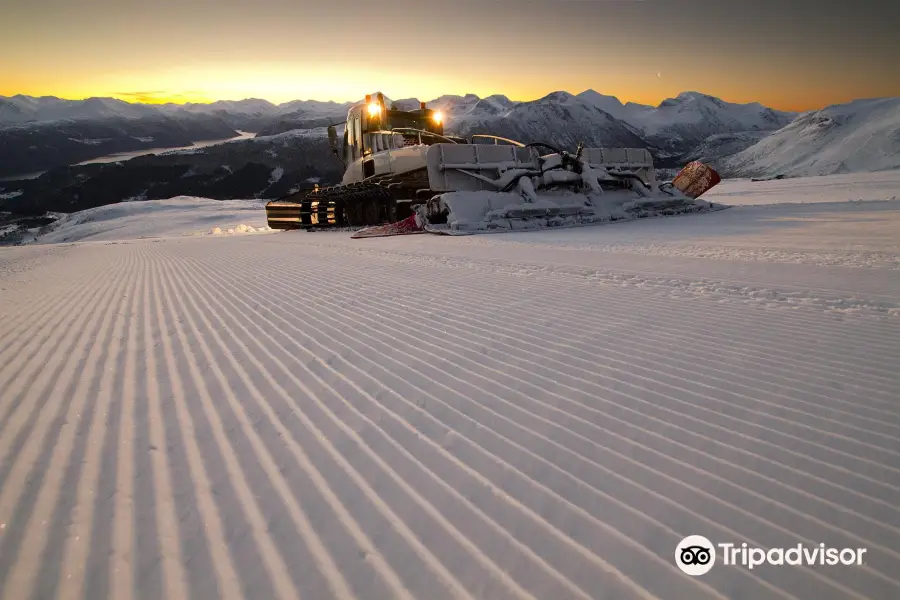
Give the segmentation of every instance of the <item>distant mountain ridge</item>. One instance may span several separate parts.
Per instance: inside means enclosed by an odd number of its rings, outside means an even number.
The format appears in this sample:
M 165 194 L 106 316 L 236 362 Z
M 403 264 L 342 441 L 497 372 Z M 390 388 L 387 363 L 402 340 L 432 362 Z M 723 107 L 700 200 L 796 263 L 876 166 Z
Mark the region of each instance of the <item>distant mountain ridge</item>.
M 0 126 L 68 119 L 92 119 L 113 117 L 134 118 L 158 115 L 201 114 L 215 115 L 230 114 L 251 117 L 282 117 L 293 115 L 315 118 L 330 116 L 342 116 L 354 102 L 339 103 L 334 101 L 296 100 L 275 104 L 264 99 L 252 98 L 234 101 L 222 100 L 209 103 L 161 104 L 132 103 L 117 99 L 96 97 L 83 100 L 66 100 L 51 96 L 35 97 L 20 94 L 12 97 L 0 96 Z M 670 121 L 670 115 L 681 111 L 671 109 L 704 102 L 721 110 L 736 112 L 743 110 L 768 115 L 771 124 L 778 124 L 779 119 L 796 114 L 767 108 L 756 103 L 746 104 L 735 104 L 698 92 L 684 92 L 675 98 L 666 99 L 656 107 L 629 102 L 624 104 L 616 97 L 604 95 L 590 89 L 575 95 L 562 91 L 553 92 L 539 99 L 527 101 L 514 101 L 500 94 L 481 98 L 474 94 L 458 95 L 444 95 L 426 102 L 429 107 L 447 111 L 448 121 L 474 113 L 483 116 L 500 113 L 520 104 L 528 104 L 559 97 L 575 97 L 639 128 L 655 134 L 660 127 L 659 122 Z M 400 107 L 406 109 L 418 108 L 419 99 L 411 98 L 397 101 Z M 758 125 L 767 125 L 766 118 L 760 118 Z M 730 114 L 729 119 L 737 118 L 737 114 Z
M 449 122 L 448 127 L 455 134 L 466 136 L 474 134 L 493 134 L 529 143 L 538 141 L 550 144 L 562 149 L 573 149 L 580 141 L 590 146 L 645 147 L 646 143 L 634 127 L 591 104 L 566 92 L 556 92 L 536 101 L 507 104 L 498 99 L 470 101 L 468 110 Z M 450 110 L 459 113 L 462 105 L 456 105 Z
M 250 118 L 271 117 L 300 113 L 310 116 L 319 116 L 344 113 L 352 103 L 321 102 L 314 100 L 295 100 L 277 105 L 263 99 L 253 98 L 235 101 L 223 100 L 209 103 L 161 104 L 132 103 L 113 98 L 94 97 L 82 100 L 67 100 L 51 96 L 35 97 L 18 94 L 10 97 L 0 96 L 0 127 L 33 123 L 43 123 L 61 120 L 93 120 L 107 118 L 138 118 L 152 116 L 205 115 L 211 116 L 238 115 Z
M 791 121 L 793 115 L 754 104 L 735 104 L 695 92 L 686 92 L 655 107 L 621 101 L 587 89 L 576 96 L 564 91 L 553 92 L 537 100 L 520 102 L 499 94 L 482 98 L 474 94 L 440 96 L 427 102 L 427 106 L 444 112 L 447 133 L 466 135 L 480 133 L 498 135 L 526 142 L 544 142 L 571 149 L 581 141 L 589 145 L 643 147 L 650 149 L 662 166 L 672 163 L 712 135 L 754 130 L 776 130 Z M 202 103 L 149 105 L 108 98 L 76 100 L 18 95 L 0 98 L 0 136 L 10 137 L 9 129 L 32 128 L 41 132 L 40 143 L 30 151 L 41 153 L 43 149 L 69 145 L 68 139 L 85 137 L 71 129 L 93 129 L 112 118 L 122 122 L 146 119 L 168 119 L 174 122 L 208 119 L 232 130 L 250 131 L 260 136 L 274 135 L 294 130 L 319 128 L 343 120 L 352 102 L 297 100 L 276 104 L 260 98 Z M 76 155 L 82 160 L 106 155 L 100 149 L 87 147 L 74 152 L 47 152 L 47 160 L 28 159 L 33 171 L 65 164 L 64 157 Z M 408 98 L 387 102 L 402 109 L 416 109 L 420 99 Z M 141 148 L 132 137 L 115 142 L 117 148 Z M 23 165 L 6 165 L 5 172 L 17 172 Z M 8 153 L 19 153 L 18 146 L 8 146 Z M 55 128 L 60 136 L 52 136 Z
M 67 100 L 51 96 L 37 97 L 19 95 L 9 97 L 0 96 L 0 126 L 16 125 L 31 122 L 49 122 L 61 120 L 114 118 L 137 118 L 151 116 L 161 116 L 160 112 L 155 106 L 137 103 L 131 103 L 112 98 L 90 98 L 83 100 Z
M 0 167 L 13 168 L 13 174 L 52 169 L 35 181 L 0 183 L 0 210 L 23 212 L 47 210 L 68 211 L 134 198 L 163 198 L 182 193 L 217 198 L 253 197 L 266 199 L 315 182 L 327 185 L 339 181 L 343 167 L 329 152 L 325 125 L 342 122 L 351 103 L 295 101 L 277 105 L 259 99 L 201 104 L 151 106 L 157 114 L 144 114 L 146 106 L 117 101 L 62 101 L 16 96 L 14 104 L 0 97 L 0 121 L 4 114 L 41 115 L 56 120 L 0 126 Z M 900 98 L 861 100 L 800 114 L 772 110 L 757 103 L 737 104 L 696 92 L 685 92 L 654 106 L 623 102 L 588 89 L 576 95 L 558 90 L 534 101 L 518 102 L 504 96 L 444 95 L 426 103 L 445 114 L 447 133 L 468 136 L 482 132 L 527 142 L 543 142 L 571 151 L 579 141 L 593 146 L 648 147 L 659 169 L 678 169 L 692 159 L 710 163 L 726 177 L 822 174 L 900 168 Z M 95 156 L 136 147 L 187 145 L 204 138 L 227 137 L 238 129 L 257 133 L 256 138 L 195 150 L 162 153 L 107 165 L 65 166 Z M 418 98 L 385 101 L 405 110 L 419 107 Z M 76 115 L 60 120 L 60 114 Z

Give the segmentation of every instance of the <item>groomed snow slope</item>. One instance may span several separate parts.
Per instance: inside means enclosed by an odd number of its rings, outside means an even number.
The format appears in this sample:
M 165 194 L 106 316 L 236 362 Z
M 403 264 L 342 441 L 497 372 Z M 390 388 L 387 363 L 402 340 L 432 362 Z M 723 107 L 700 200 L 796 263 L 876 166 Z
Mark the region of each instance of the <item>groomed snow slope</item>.
M 426 235 L 351 241 L 348 234 L 287 232 L 247 236 L 187 236 L 24 246 L 0 251 L 0 598 L 329 598 L 480 599 L 657 598 L 894 598 L 900 594 L 900 244 L 900 202 L 896 200 L 757 205 L 773 183 L 725 182 L 716 191 L 746 205 L 717 213 L 562 231 L 453 238 Z M 866 548 L 862 566 L 724 566 L 694 579 L 675 568 L 675 546 L 688 533 L 750 546 Z M 871 197 L 862 181 L 847 198 Z M 144 215 L 165 223 L 165 210 Z

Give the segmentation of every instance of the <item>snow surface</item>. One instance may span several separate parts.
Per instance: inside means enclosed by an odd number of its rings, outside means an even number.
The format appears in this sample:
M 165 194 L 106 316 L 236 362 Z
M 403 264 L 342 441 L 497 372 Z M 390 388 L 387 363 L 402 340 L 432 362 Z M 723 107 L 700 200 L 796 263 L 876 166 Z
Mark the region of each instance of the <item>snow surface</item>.
M 111 138 L 104 138 L 90 139 L 86 138 L 82 139 L 69 137 L 68 140 L 86 145 L 100 145 L 105 143 L 111 140 Z
M 747 178 L 737 179 L 726 179 L 704 195 L 702 199 L 728 204 L 753 204 L 812 203 L 852 202 L 879 200 L 900 200 L 900 169 L 885 171 L 806 177 L 754 182 Z
M 99 207 L 66 215 L 48 227 L 46 231 L 38 235 L 37 242 L 47 244 L 82 241 L 102 241 L 168 237 L 257 233 L 269 231 L 264 210 L 264 200 L 233 200 L 223 201 L 181 196 L 166 200 L 132 201 Z
M 270 175 L 269 181 L 270 185 L 276 183 L 282 179 L 284 173 L 284 169 L 280 166 L 273 169 Z
M 745 176 L 785 175 L 790 176 L 808 176 L 883 170 L 900 168 L 900 97 L 882 99 L 860 100 L 806 113 L 782 129 L 726 160 L 722 166 L 723 171 Z
M 348 232 L 192 237 L 180 233 L 211 229 L 212 201 L 193 199 L 117 206 L 123 215 L 58 228 L 100 227 L 81 241 L 0 249 L 0 598 L 223 598 L 585 599 L 590 598 L 895 598 L 900 596 L 900 246 L 900 202 L 883 198 L 884 180 L 822 178 L 816 202 L 812 182 L 796 180 L 803 202 L 788 203 L 786 182 L 724 182 L 715 190 L 737 206 L 721 212 L 574 229 L 458 238 L 424 235 L 351 241 Z M 688 534 L 757 547 L 867 548 L 862 566 L 715 567 L 704 577 L 687 577 L 674 566 L 675 545 Z M 217 202 L 235 225 L 260 223 L 262 208 Z

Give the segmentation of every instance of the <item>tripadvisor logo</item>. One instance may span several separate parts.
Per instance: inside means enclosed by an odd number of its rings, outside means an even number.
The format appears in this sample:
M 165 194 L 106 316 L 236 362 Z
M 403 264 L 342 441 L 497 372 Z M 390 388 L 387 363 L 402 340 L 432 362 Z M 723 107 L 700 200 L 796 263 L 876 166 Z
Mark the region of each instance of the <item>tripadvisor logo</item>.
M 714 565 L 716 561 L 716 548 L 708 538 L 698 535 L 690 535 L 683 539 L 676 548 L 675 556 L 677 566 L 685 573 L 692 576 L 699 576 L 708 572 Z
M 839 548 L 827 547 L 824 543 L 810 546 L 802 544 L 786 548 L 773 548 L 767 549 L 749 546 L 748 544 L 723 543 L 713 544 L 708 538 L 698 535 L 690 535 L 680 541 L 676 548 L 675 555 L 676 565 L 685 573 L 692 576 L 701 576 L 710 571 L 717 561 L 726 566 L 741 566 L 750 570 L 765 564 L 777 566 L 844 565 L 862 565 L 867 548 Z

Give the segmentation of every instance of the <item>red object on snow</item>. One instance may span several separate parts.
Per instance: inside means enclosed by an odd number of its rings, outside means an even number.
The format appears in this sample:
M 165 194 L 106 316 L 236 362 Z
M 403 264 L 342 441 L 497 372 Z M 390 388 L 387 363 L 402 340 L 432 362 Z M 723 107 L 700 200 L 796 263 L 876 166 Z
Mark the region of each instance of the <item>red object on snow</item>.
M 693 199 L 697 198 L 719 183 L 721 179 L 718 173 L 713 169 L 704 163 L 697 161 L 693 161 L 685 166 L 673 181 L 672 184 L 684 194 Z
M 376 237 L 382 237 L 426 233 L 425 229 L 418 223 L 415 213 L 402 221 L 389 224 L 373 226 L 361 229 L 355 232 L 350 238 L 354 239 Z

